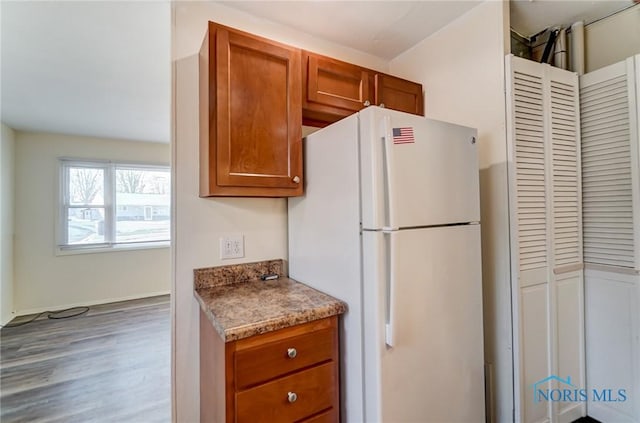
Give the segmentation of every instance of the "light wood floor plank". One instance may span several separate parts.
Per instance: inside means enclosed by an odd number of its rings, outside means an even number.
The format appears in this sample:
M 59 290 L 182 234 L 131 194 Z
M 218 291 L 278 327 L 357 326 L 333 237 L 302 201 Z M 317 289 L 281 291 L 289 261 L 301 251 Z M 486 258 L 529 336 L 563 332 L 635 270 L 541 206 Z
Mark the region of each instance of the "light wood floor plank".
M 170 329 L 169 296 L 162 296 L 95 306 L 84 316 L 60 320 L 40 319 L 25 326 L 14 328 L 3 328 L 0 332 L 0 419 L 3 423 L 34 422 L 100 422 L 165 423 L 171 421 L 170 398 Z

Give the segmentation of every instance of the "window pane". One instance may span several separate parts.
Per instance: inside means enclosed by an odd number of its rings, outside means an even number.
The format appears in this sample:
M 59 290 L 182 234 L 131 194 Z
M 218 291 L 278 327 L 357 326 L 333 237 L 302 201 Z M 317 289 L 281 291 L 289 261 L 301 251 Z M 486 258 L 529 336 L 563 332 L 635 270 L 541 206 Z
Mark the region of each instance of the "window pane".
M 136 168 L 117 168 L 115 173 L 116 179 L 116 243 L 170 240 L 170 175 L 169 171 L 155 169 L 151 170 Z
M 105 242 L 104 229 L 104 224 L 105 208 L 84 208 L 78 207 L 68 209 L 67 230 L 67 243 L 72 245 L 101 243 Z
M 104 205 L 104 169 L 97 168 L 75 167 L 69 168 L 69 189 L 70 203 L 73 205 Z

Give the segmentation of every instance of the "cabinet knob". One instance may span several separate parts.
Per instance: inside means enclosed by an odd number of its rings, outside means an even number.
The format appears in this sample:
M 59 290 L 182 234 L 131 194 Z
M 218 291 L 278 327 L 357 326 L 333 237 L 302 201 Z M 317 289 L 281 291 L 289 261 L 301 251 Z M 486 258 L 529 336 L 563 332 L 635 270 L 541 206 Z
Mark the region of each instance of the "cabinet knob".
M 384 103 L 380 103 L 379 107 L 384 108 L 385 108 L 385 104 Z
M 297 352 L 296 348 L 288 348 L 287 353 L 288 357 L 291 358 L 295 358 L 297 356 Z
M 300 181 L 300 180 L 299 176 L 294 176 L 292 179 L 293 182 L 295 183 L 299 183 Z
M 369 100 L 367 100 L 362 104 L 366 107 L 371 105 L 369 104 L 371 104 Z
M 288 401 L 289 403 L 293 403 L 296 402 L 297 398 L 297 394 L 294 392 L 288 392 L 287 397 L 288 397 Z

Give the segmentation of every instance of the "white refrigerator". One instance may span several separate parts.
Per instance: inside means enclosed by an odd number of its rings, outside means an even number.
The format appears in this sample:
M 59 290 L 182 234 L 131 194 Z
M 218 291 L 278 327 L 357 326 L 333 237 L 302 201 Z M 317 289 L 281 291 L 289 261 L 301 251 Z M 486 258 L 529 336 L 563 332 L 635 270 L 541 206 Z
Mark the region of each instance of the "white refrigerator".
M 475 129 L 375 107 L 369 108 L 309 135 L 304 142 L 306 188 L 304 197 L 288 199 L 289 241 L 289 274 L 293 278 L 345 301 L 349 308 L 341 322 L 341 422 L 433 423 L 484 422 L 484 378 L 478 158 Z

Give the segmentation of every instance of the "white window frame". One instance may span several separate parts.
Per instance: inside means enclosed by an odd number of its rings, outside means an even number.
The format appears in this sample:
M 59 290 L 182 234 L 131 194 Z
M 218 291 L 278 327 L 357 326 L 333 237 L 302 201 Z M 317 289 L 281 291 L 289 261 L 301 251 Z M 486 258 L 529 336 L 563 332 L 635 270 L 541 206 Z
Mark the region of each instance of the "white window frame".
M 69 158 L 59 158 L 59 175 L 58 216 L 56 220 L 56 254 L 61 255 L 116 251 L 120 251 L 124 249 L 148 249 L 169 247 L 171 243 L 171 229 L 169 233 L 169 239 L 165 240 L 137 242 L 116 242 L 116 186 L 115 173 L 116 169 L 153 170 L 170 171 L 170 167 L 166 165 L 119 161 L 96 160 Z M 69 210 L 76 208 L 104 208 L 105 212 L 104 227 L 104 242 L 87 244 L 67 244 L 68 236 L 68 222 Z M 83 167 L 95 169 L 102 169 L 104 173 L 104 201 L 102 205 L 80 204 L 71 205 L 71 196 L 69 190 L 69 169 Z

